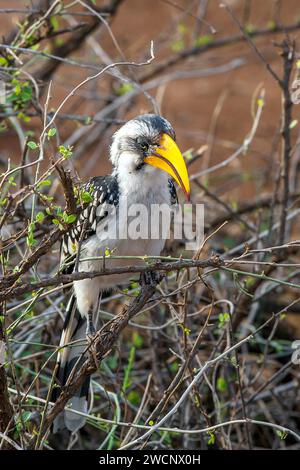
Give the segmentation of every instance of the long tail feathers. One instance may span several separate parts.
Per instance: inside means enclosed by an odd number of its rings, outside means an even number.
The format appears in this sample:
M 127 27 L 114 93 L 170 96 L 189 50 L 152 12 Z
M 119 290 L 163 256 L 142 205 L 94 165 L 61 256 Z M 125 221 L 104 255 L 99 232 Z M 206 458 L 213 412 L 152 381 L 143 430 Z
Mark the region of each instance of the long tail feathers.
M 86 345 L 83 340 L 86 338 L 86 319 L 81 316 L 76 306 L 75 294 L 72 294 L 67 306 L 65 322 L 60 342 L 60 346 L 71 343 L 76 342 L 75 344 L 64 348 L 58 353 L 57 362 L 57 369 L 56 382 L 58 385 L 53 390 L 52 397 L 52 401 L 56 401 L 62 388 L 66 383 L 74 367 L 79 367 L 85 359 L 83 352 L 86 350 Z M 65 428 L 73 432 L 77 431 L 85 424 L 86 418 L 78 414 L 72 412 L 65 409 L 54 420 L 52 432 L 56 433 Z M 90 381 L 89 377 L 68 403 L 67 408 L 85 413 L 87 413 L 88 405 L 88 398 Z

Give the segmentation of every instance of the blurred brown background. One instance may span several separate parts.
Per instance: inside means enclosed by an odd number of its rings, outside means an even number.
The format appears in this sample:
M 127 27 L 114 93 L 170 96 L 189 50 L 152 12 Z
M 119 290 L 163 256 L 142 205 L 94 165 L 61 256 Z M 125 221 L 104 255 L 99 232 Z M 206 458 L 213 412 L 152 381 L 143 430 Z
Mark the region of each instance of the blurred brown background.
M 239 198 L 248 198 L 260 193 L 273 183 L 270 178 L 279 159 L 278 147 L 274 148 L 274 139 L 280 125 L 281 98 L 279 88 L 261 61 L 245 41 L 240 41 L 234 44 L 214 49 L 180 61 L 173 67 L 169 67 L 153 77 L 158 85 L 148 91 L 158 100 L 162 114 L 170 120 L 176 129 L 178 142 L 182 150 L 197 149 L 204 144 L 210 145 L 202 159 L 192 167 L 195 171 L 225 159 L 239 147 L 249 132 L 252 124 L 251 110 L 256 100 L 259 87 L 264 87 L 266 92 L 263 114 L 255 137 L 247 154 L 236 159 L 231 165 L 224 179 L 222 170 L 209 175 L 210 184 L 219 195 L 226 193 L 226 199 L 231 202 Z M 114 35 L 126 59 L 140 61 L 148 57 L 150 41 L 154 40 L 155 60 L 151 65 L 129 70 L 126 66 L 119 69 L 126 75 L 137 79 L 147 73 L 164 59 L 185 48 L 193 46 L 197 40 L 209 42 L 239 34 L 238 28 L 228 13 L 217 0 L 203 1 L 179 1 L 172 4 L 162 0 L 124 0 L 110 23 Z M 273 23 L 290 25 L 299 20 L 300 8 L 299 0 L 276 1 L 272 0 L 260 1 L 231 0 L 227 2 L 242 23 L 250 30 L 271 28 Z M 78 142 L 75 138 L 74 144 L 77 155 L 76 166 L 82 178 L 98 174 L 105 174 L 109 169 L 107 154 L 109 139 L 116 126 L 111 126 L 105 130 L 98 124 L 85 127 Z M 108 92 L 112 94 L 123 92 L 119 81 L 106 74 L 82 88 L 67 103 L 62 112 L 93 116 L 104 107 Z M 87 63 L 100 64 L 98 44 L 113 61 L 121 58 L 107 29 L 102 28 L 69 57 Z M 61 64 L 51 78 L 52 84 L 50 107 L 55 109 L 64 96 L 92 71 L 75 66 Z M 273 40 L 279 41 L 282 35 L 276 34 L 255 39 L 258 48 L 277 73 L 282 75 L 282 63 Z M 113 116 L 122 120 L 151 110 L 151 103 L 141 94 L 120 107 Z M 19 159 L 20 146 L 15 132 L 12 128 L 0 137 L 1 158 Z M 3 13 L 0 17 L 1 35 L 8 37 L 23 13 Z M 83 124 L 57 120 L 61 141 L 66 141 Z M 206 72 L 208 76 L 173 80 L 159 84 L 161 77 L 183 71 L 197 75 Z M 21 1 L 0 1 L 0 8 L 26 8 L 27 2 Z M 41 70 L 43 58 L 32 57 L 29 70 Z M 207 11 L 205 18 L 217 31 L 212 37 L 209 26 L 194 17 L 200 17 L 203 8 Z M 25 129 L 40 128 L 40 121 L 33 119 L 30 123 L 21 125 Z M 47 43 L 47 50 L 51 52 L 58 40 L 53 39 Z M 299 125 L 293 129 L 294 143 L 297 139 Z M 299 115 L 299 108 L 294 106 L 294 119 Z M 97 7 L 108 3 L 96 0 Z M 299 35 L 297 31 L 291 33 L 292 37 Z M 221 67 L 229 69 L 223 73 Z

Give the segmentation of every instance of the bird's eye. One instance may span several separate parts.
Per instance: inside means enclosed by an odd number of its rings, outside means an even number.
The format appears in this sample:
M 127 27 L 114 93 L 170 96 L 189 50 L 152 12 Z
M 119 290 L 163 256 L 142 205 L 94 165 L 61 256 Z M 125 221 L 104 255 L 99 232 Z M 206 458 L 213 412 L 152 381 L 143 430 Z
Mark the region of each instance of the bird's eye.
M 149 149 L 149 144 L 145 139 L 139 138 L 138 137 L 137 142 L 139 147 L 144 153 L 148 151 Z
M 147 151 L 149 147 L 150 146 L 146 143 L 142 143 L 144 144 L 141 144 L 141 148 L 143 151 Z

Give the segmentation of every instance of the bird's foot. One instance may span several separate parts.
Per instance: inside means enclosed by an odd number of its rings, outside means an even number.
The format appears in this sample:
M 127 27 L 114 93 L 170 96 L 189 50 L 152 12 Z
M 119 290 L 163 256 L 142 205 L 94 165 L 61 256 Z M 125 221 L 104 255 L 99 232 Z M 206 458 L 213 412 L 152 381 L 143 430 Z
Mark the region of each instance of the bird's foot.
M 99 361 L 97 357 L 97 352 L 96 347 L 94 341 L 94 337 L 88 336 L 87 334 L 88 350 L 88 351 L 93 361 L 96 368 L 98 368 L 99 364 Z
M 144 271 L 146 272 L 142 272 L 140 276 L 140 284 L 142 285 L 155 286 L 160 282 L 161 278 L 160 274 L 156 271 Z
M 86 337 L 88 345 L 88 351 L 92 358 L 96 367 L 97 368 L 98 368 L 99 362 L 97 358 L 95 342 L 95 338 L 96 332 L 94 325 L 92 321 L 88 321 L 87 326 L 86 333 Z
M 96 330 L 94 326 L 93 322 L 88 319 L 86 331 L 86 336 L 91 338 L 96 335 Z

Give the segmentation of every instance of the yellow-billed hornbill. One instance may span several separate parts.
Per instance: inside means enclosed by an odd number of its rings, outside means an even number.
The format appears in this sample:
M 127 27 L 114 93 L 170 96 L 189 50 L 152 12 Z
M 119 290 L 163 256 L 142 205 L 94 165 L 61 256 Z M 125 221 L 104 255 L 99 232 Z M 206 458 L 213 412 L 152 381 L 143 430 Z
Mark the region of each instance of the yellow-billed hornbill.
M 109 250 L 116 256 L 159 256 L 165 244 L 165 238 L 146 238 L 136 239 L 122 238 L 101 229 L 104 220 L 108 217 L 108 206 L 115 206 L 117 213 L 119 208 L 127 207 L 129 213 L 131 205 L 140 204 L 149 208 L 153 204 L 165 204 L 171 206 L 178 201 L 173 180 L 175 180 L 189 198 L 190 189 L 187 169 L 182 155 L 175 142 L 175 133 L 170 123 L 159 115 L 145 114 L 129 121 L 118 130 L 113 136 L 110 153 L 113 170 L 110 175 L 92 178 L 84 187 L 91 194 L 92 199 L 80 213 L 76 224 L 64 238 L 62 244 L 62 261 L 73 256 L 80 245 L 80 259 L 77 263 L 78 272 L 99 271 L 103 266 L 102 256 Z M 130 274 L 102 276 L 73 282 L 73 291 L 68 302 L 65 323 L 60 345 L 76 342 L 72 347 L 64 347 L 58 357 L 57 392 L 66 382 L 74 366 L 78 367 L 84 358 L 86 346 L 75 344 L 95 332 L 94 323 L 97 313 L 101 293 L 129 280 Z M 54 432 L 66 426 L 71 432 L 79 429 L 85 422 L 84 417 L 66 410 L 55 419 Z M 71 400 L 68 406 L 79 411 L 86 412 L 89 386 L 88 380 Z M 105 266 L 111 268 L 127 264 L 129 260 L 112 259 L 106 258 Z M 118 219 L 119 226 L 129 222 L 120 212 Z

